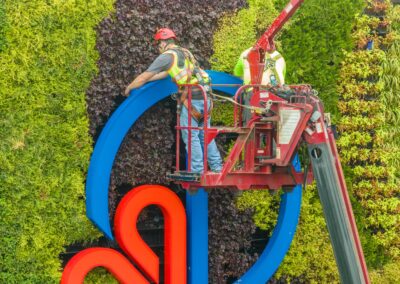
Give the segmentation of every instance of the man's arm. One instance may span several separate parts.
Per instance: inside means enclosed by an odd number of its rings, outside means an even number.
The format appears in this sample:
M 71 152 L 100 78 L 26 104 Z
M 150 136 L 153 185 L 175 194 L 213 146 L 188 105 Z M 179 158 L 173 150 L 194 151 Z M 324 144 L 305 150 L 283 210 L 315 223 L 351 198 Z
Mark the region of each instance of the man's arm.
M 145 71 L 134 79 L 126 88 L 125 91 L 125 96 L 128 96 L 131 90 L 138 88 L 142 86 L 149 81 L 150 81 L 150 79 L 156 75 L 154 72 L 151 72 Z
M 164 72 L 161 72 L 157 74 L 155 74 L 152 78 L 151 77 L 149 81 L 154 81 L 166 78 L 169 75 L 167 71 L 162 71 Z
M 155 61 L 151 64 L 147 70 L 141 74 L 130 84 L 126 87 L 125 94 L 127 97 L 132 89 L 138 88 L 150 81 L 153 81 L 165 78 L 168 74 L 168 71 L 173 63 L 173 55 L 169 54 L 163 54 L 158 56 Z
M 233 75 L 234 75 L 241 78 L 242 79 L 243 79 L 244 73 L 244 64 L 242 56 L 240 56 L 235 66 L 233 71 Z

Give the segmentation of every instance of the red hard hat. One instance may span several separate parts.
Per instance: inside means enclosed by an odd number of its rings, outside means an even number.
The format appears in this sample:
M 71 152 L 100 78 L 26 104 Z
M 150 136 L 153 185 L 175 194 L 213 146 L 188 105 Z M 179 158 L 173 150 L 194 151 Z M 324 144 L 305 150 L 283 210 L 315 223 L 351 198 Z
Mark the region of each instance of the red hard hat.
M 164 40 L 172 38 L 177 39 L 175 34 L 173 30 L 166 28 L 162 28 L 158 30 L 154 36 L 154 38 L 156 41 L 159 40 Z

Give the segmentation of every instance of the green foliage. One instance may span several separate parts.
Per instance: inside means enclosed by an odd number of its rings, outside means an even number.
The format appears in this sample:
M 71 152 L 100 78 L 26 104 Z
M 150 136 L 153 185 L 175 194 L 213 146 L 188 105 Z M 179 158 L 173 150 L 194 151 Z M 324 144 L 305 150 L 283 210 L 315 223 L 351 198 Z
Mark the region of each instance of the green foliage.
M 286 276 L 290 278 L 301 277 L 305 283 L 337 283 L 339 279 L 337 268 L 332 249 L 321 205 L 315 183 L 311 186 L 308 186 L 303 194 L 299 224 L 295 236 L 288 253 L 276 274 L 277 277 Z
M 231 73 L 241 53 L 246 49 L 254 45 L 259 36 L 268 26 L 274 19 L 278 13 L 275 8 L 272 0 L 265 1 L 261 0 L 248 0 L 249 8 L 241 10 L 235 14 L 228 14 L 220 21 L 218 30 L 214 33 L 214 54 L 211 59 L 213 69 L 226 72 Z
M 324 101 L 327 111 L 333 113 L 333 119 L 336 120 L 338 96 L 336 88 L 339 72 L 340 64 L 344 57 L 344 50 L 350 50 L 353 46 L 351 35 L 351 27 L 356 13 L 360 11 L 364 1 L 360 0 L 355 1 L 345 0 L 338 1 L 318 0 L 305 1 L 295 15 L 286 25 L 278 41 L 278 46 L 287 63 L 287 83 L 310 83 L 318 90 Z M 211 60 L 213 69 L 231 73 L 236 62 L 242 51 L 254 44 L 258 37 L 274 19 L 288 1 L 249 1 L 249 8 L 241 10 L 234 15 L 228 15 L 220 21 L 220 26 L 214 37 L 214 54 Z M 278 6 L 279 12 L 274 6 Z
M 387 17 L 388 19 L 391 23 L 391 29 L 396 32 L 399 33 L 400 29 L 400 7 L 399 5 L 395 5 L 390 11 Z
M 96 268 L 87 274 L 87 275 L 84 282 L 86 284 L 108 283 L 106 284 L 117 284 L 119 283 L 111 273 L 110 273 L 105 269 L 101 267 L 97 268 Z
M 373 271 L 370 273 L 371 283 L 387 284 L 400 283 L 400 272 L 399 274 L 400 266 L 400 261 L 389 263 L 378 270 Z
M 342 132 L 338 144 L 341 160 L 350 178 L 349 189 L 354 197 L 352 201 L 357 215 L 357 224 L 360 231 L 364 250 L 369 266 L 374 268 L 379 267 L 390 261 L 397 261 L 400 255 L 400 239 L 398 235 L 400 220 L 399 216 L 400 202 L 398 198 L 400 187 L 399 181 L 396 176 L 400 168 L 399 140 L 395 138 L 399 134 L 397 121 L 398 113 L 398 94 L 397 87 L 400 75 L 397 68 L 399 57 L 397 42 L 398 38 L 396 31 L 388 29 L 388 34 L 383 38 L 376 32 L 382 25 L 391 22 L 390 18 L 381 20 L 377 18 L 364 15 L 358 17 L 353 30 L 352 37 L 356 44 L 357 49 L 351 52 L 347 52 L 340 71 L 340 82 L 338 89 L 341 100 L 338 106 L 342 116 L 338 124 L 338 130 Z M 370 5 L 367 10 L 374 15 L 384 6 L 388 8 L 387 2 L 377 1 L 369 1 Z M 363 50 L 370 39 L 374 41 L 374 48 L 370 50 Z M 387 276 L 378 274 L 383 280 Z M 388 52 L 383 52 L 389 48 Z
M 84 183 L 92 142 L 88 134 L 88 121 L 86 116 L 85 91 L 96 70 L 96 61 L 98 56 L 94 48 L 96 35 L 94 27 L 112 8 L 112 1 L 6 1 L 7 27 L 4 34 L 7 44 L 0 57 L 0 140 L 0 211 L 1 229 L 0 236 L 1 256 L 0 283 L 55 283 L 59 281 L 61 268 L 59 254 L 64 251 L 66 245 L 82 240 L 88 240 L 98 237 L 99 233 L 91 225 L 85 216 L 84 207 Z
M 261 35 L 278 14 L 275 8 L 272 0 L 248 0 L 249 8 L 240 10 L 234 14 L 230 13 L 224 16 L 219 22 L 219 27 L 214 34 L 213 43 L 214 54 L 211 58 L 212 69 L 229 73 L 232 73 L 235 65 L 241 53 L 246 49 L 252 46 L 256 41 L 259 35 Z M 216 103 L 213 115 L 213 124 L 233 125 L 233 107 L 226 104 L 220 104 Z
M 388 20 L 392 23 L 391 28 L 392 34 L 395 34 L 393 43 L 387 52 L 382 64 L 381 82 L 383 83 L 384 87 L 380 100 L 385 107 L 385 115 L 386 121 L 384 134 L 385 136 L 385 143 L 381 143 L 387 150 L 391 149 L 390 164 L 394 166 L 397 170 L 396 172 L 397 178 L 400 178 L 400 105 L 399 101 L 400 95 L 400 64 L 399 66 L 400 58 L 400 6 L 396 6 L 388 13 Z
M 320 93 L 329 112 L 337 113 L 337 104 L 338 98 L 337 85 L 339 77 L 340 64 L 354 45 L 354 40 L 351 35 L 352 24 L 355 19 L 356 13 L 361 11 L 363 1 L 359 0 L 355 1 L 345 0 L 338 1 L 316 0 L 306 1 L 281 34 L 280 41 L 282 53 L 287 63 L 288 70 L 287 75 L 287 83 L 311 83 Z M 285 277 L 289 280 L 298 277 L 308 283 L 325 283 L 338 282 L 338 274 L 317 191 L 315 186 L 307 188 L 304 194 L 299 226 L 289 252 L 275 277 Z M 260 25 L 256 29 L 256 6 L 253 1 L 249 1 L 249 8 L 240 11 L 235 15 L 228 15 L 221 21 L 220 26 L 214 38 L 214 58 L 213 69 L 231 72 L 241 52 L 255 42 L 257 33 L 266 28 Z M 238 199 L 237 204 L 241 209 L 251 208 L 255 210 L 254 220 L 257 226 L 271 232 L 276 222 L 279 198 L 263 191 L 246 192 Z M 381 122 L 383 118 L 379 117 L 372 121 L 368 118 L 369 114 L 381 109 L 382 105 L 373 100 L 367 102 L 344 104 L 339 105 L 346 115 L 358 109 L 363 109 L 365 117 L 360 114 L 359 125 L 368 125 Z M 358 78 L 370 78 L 379 68 L 374 65 L 367 69 L 364 65 L 354 66 L 349 63 L 347 73 L 352 73 L 356 69 Z M 269 22 L 288 2 L 284 0 L 266 1 L 263 10 L 271 16 Z M 372 143 L 372 136 L 367 136 L 363 132 L 347 138 L 341 142 L 354 146 L 357 154 L 358 143 L 353 145 L 353 139 L 358 139 L 366 146 Z M 377 94 L 383 88 L 382 84 L 366 85 L 362 89 L 348 90 L 348 93 L 366 96 L 366 90 L 371 94 Z M 229 108 L 219 111 L 219 105 L 213 115 L 214 122 L 224 122 L 229 115 L 225 113 Z M 378 246 L 370 242 L 368 249 L 375 251 Z M 364 154 L 367 160 L 370 153 L 366 150 Z M 350 122 L 342 127 L 352 128 Z M 367 243 L 363 234 L 363 243 Z M 354 58 L 353 63 L 360 62 Z
M 5 38 L 6 20 L 5 3 L 6 2 L 2 1 L 0 3 L 0 52 L 4 49 L 5 43 Z
M 304 192 L 299 223 L 295 236 L 288 253 L 276 274 L 275 277 L 279 278 L 284 277 L 288 280 L 300 277 L 306 283 L 329 283 L 338 282 L 338 273 L 323 214 L 317 191 L 315 185 L 312 185 Z M 271 233 L 275 226 L 277 220 L 279 209 L 279 195 L 273 195 L 268 191 L 250 191 L 244 192 L 237 202 L 238 207 L 243 210 L 247 208 L 251 208 L 255 209 L 254 221 L 257 226 Z
M 279 208 L 279 204 L 280 198 L 276 193 L 272 194 L 269 190 L 260 190 L 258 191 L 248 191 L 244 192 L 242 196 L 237 200 L 237 205 L 240 210 L 244 210 L 247 208 L 254 208 L 255 211 L 254 218 L 253 217 L 256 226 L 271 233 L 277 221 Z
M 339 73 L 340 64 L 344 57 L 344 51 L 349 50 L 353 47 L 353 42 L 351 38 L 351 29 L 355 14 L 361 10 L 364 1 L 360 0 L 353 1 L 347 0 L 334 1 L 324 0 L 311 0 L 305 2 L 293 18 L 290 26 L 282 32 L 280 39 L 282 44 L 282 53 L 286 60 L 287 64 L 287 83 L 310 83 L 319 93 L 324 102 L 326 110 L 333 114 L 333 120 L 336 121 L 337 111 L 337 104 L 338 98 L 336 89 Z M 282 2 L 288 1 L 281 1 L 279 6 L 282 6 Z
M 214 125 L 218 125 L 233 126 L 234 122 L 233 111 L 233 107 L 231 103 L 217 101 L 215 102 L 214 103 L 214 109 L 212 113 L 212 124 Z
M 382 72 L 381 79 L 384 85 L 385 90 L 381 99 L 382 103 L 387 106 L 385 114 L 387 120 L 390 125 L 394 126 L 399 125 L 400 121 L 400 105 L 399 101 L 400 83 L 400 65 L 399 61 L 400 57 L 400 39 L 391 47 L 386 56 L 382 64 Z
M 325 283 L 338 281 L 338 274 L 322 210 L 317 191 L 315 185 L 308 187 L 304 194 L 302 204 L 299 225 L 290 249 L 282 264 L 277 272 L 275 276 L 279 278 L 284 276 L 288 280 L 299 277 L 306 282 Z M 254 220 L 257 226 L 271 233 L 276 223 L 279 210 L 279 195 L 273 195 L 268 191 L 250 191 L 244 193 L 238 200 L 237 204 L 240 209 L 255 208 Z M 324 261 L 320 261 L 323 257 Z

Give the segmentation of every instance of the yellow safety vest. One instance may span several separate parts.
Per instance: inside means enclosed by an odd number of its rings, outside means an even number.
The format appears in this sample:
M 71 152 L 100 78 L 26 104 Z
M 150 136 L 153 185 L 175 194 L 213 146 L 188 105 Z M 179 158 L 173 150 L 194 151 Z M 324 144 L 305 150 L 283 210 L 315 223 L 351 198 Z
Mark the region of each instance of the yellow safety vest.
M 185 54 L 184 62 L 180 62 L 178 56 L 177 52 L 173 49 L 181 50 L 183 54 L 184 50 L 188 53 L 194 58 L 189 51 L 177 46 L 173 46 L 173 47 L 164 52 L 164 54 L 169 54 L 173 55 L 173 63 L 168 72 L 168 73 L 176 84 L 180 85 L 185 84 L 196 84 L 209 83 L 209 77 L 207 73 L 200 68 L 195 66 L 194 62 L 190 62 L 192 61 Z M 188 82 L 188 75 L 191 74 L 190 80 Z
M 278 84 L 283 85 L 285 82 L 285 78 L 286 66 L 285 61 L 281 54 L 277 51 L 273 51 L 275 52 L 265 54 L 265 66 L 262 79 L 262 85 L 272 84 L 273 85 Z M 243 60 L 243 84 L 250 84 L 251 79 L 250 70 L 250 65 L 247 59 L 247 56 L 251 48 L 245 51 L 241 54 L 240 59 Z M 274 83 L 273 78 L 275 81 Z

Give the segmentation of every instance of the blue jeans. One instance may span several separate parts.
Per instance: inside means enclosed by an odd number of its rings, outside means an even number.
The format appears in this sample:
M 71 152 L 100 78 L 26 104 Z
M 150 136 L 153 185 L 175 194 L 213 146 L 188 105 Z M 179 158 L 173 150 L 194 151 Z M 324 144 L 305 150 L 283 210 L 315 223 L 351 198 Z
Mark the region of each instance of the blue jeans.
M 191 171 L 195 173 L 201 173 L 204 171 L 203 166 L 204 166 L 203 161 L 204 132 L 205 131 L 199 130 L 191 130 Z M 218 149 L 216 145 L 215 140 L 212 140 L 207 149 L 208 163 L 210 167 L 213 172 L 220 172 L 222 168 L 222 160 Z M 188 127 L 188 110 L 182 105 L 180 117 L 180 125 Z M 192 100 L 192 107 L 195 107 L 198 112 L 204 113 L 204 100 Z M 186 129 L 181 130 L 183 140 L 186 146 L 186 151 L 188 151 L 188 130 Z M 191 116 L 191 127 L 204 127 L 204 120 L 199 123 Z M 208 115 L 208 126 L 210 126 L 211 117 Z M 210 103 L 210 98 L 207 104 L 209 109 Z

